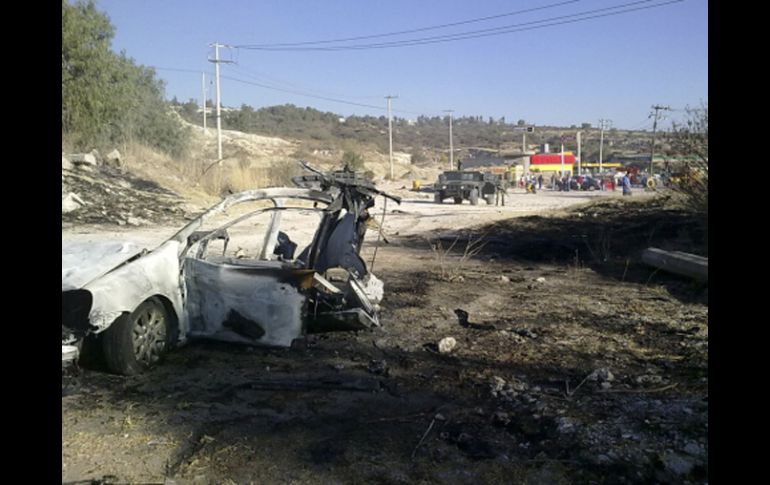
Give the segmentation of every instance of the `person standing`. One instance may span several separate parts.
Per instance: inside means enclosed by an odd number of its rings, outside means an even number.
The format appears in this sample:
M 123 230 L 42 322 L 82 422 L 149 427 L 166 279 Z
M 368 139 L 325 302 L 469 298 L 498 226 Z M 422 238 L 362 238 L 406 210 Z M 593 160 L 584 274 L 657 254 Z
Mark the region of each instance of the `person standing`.
M 538 179 L 538 189 L 542 190 L 543 180 L 543 175 L 541 174 L 539 174 Z
M 631 182 L 627 171 L 626 173 L 623 177 L 621 182 L 622 186 L 622 192 L 624 196 L 628 195 L 629 197 L 632 193 L 631 192 Z

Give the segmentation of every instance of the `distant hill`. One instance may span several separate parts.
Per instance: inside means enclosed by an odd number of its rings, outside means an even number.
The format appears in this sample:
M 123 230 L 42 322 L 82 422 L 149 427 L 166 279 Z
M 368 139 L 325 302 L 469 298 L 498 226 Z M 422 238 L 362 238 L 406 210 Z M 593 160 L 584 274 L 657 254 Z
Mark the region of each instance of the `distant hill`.
M 344 116 L 330 112 L 323 112 L 310 107 L 303 107 L 288 104 L 255 109 L 246 105 L 223 112 L 222 128 L 268 136 L 279 137 L 305 141 L 314 149 L 327 149 L 345 142 L 369 145 L 378 152 L 388 153 L 388 121 L 386 116 Z M 453 118 L 453 145 L 458 152 L 454 158 L 468 158 L 471 150 L 486 149 L 494 151 L 521 152 L 522 133 L 520 124 L 507 123 L 504 119 L 484 118 L 480 115 Z M 393 117 L 393 136 L 394 150 L 408 153 L 420 159 L 424 150 L 448 154 L 448 118 L 420 116 L 414 119 Z M 630 131 L 613 129 L 604 132 L 604 158 L 607 159 L 615 154 L 643 154 L 649 151 L 652 133 L 644 131 Z M 577 127 L 536 126 L 534 132 L 526 134 L 527 150 L 535 150 L 547 143 L 553 153 L 560 149 L 560 134 L 571 135 L 574 139 L 565 142 L 565 150 L 577 151 L 574 137 Z M 581 128 L 583 160 L 598 159 L 600 136 L 598 128 Z M 177 103 L 173 105 L 188 122 L 199 126 L 203 124 L 199 106 L 192 100 L 187 103 Z M 659 135 L 658 144 L 663 140 Z

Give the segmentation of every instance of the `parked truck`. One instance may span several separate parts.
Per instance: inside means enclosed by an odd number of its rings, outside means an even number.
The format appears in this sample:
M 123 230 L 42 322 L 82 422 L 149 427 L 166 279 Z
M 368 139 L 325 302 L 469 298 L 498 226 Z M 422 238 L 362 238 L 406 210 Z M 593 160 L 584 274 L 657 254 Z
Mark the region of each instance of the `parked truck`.
M 504 190 L 504 181 L 498 175 L 477 171 L 448 171 L 440 174 L 438 180 L 434 185 L 435 194 L 434 199 L 436 203 L 442 203 L 445 198 L 452 198 L 455 204 L 461 204 L 463 200 L 468 200 L 471 205 L 477 205 L 479 198 L 482 198 L 490 205 L 495 203 L 496 194 L 501 190 Z

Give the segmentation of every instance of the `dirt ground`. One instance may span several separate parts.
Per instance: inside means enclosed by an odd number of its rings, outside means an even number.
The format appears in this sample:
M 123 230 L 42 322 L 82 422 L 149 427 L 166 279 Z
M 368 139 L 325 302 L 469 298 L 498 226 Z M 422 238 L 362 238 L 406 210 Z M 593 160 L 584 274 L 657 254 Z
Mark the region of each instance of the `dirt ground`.
M 388 202 L 385 229 L 390 244 L 379 246 L 373 271 L 386 283 L 380 328 L 368 332 L 312 334 L 291 349 L 269 349 L 196 341 L 171 353 L 161 367 L 139 377 L 121 377 L 82 367 L 62 380 L 62 481 L 69 483 L 548 483 L 704 483 L 708 481 L 708 287 L 646 267 L 639 262 L 640 251 L 649 246 L 708 254 L 701 223 L 664 200 L 639 191 L 628 201 L 617 193 L 542 191 L 535 195 L 512 191 L 504 207 L 434 204 L 431 195 L 390 187 L 406 200 L 400 205 Z M 185 223 L 181 216 L 178 223 L 135 227 L 73 224 L 63 227 L 62 239 L 131 239 L 154 247 Z M 362 255 L 371 263 L 376 235 L 370 232 Z M 439 342 L 450 336 L 456 345 L 449 353 L 439 353 Z

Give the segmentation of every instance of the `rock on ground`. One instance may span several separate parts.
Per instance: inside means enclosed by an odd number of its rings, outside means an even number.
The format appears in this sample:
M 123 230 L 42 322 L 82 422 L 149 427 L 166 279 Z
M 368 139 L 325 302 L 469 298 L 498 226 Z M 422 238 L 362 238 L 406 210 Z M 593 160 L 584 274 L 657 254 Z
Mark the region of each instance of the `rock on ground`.
M 76 210 L 85 205 L 85 202 L 76 194 L 71 192 L 62 198 L 62 213 L 68 213 Z
M 83 164 L 87 165 L 96 166 L 97 164 L 97 160 L 95 156 L 91 153 L 85 154 L 71 154 L 71 161 L 76 165 L 83 165 Z
M 438 346 L 439 352 L 443 354 L 444 353 L 449 353 L 455 348 L 457 344 L 456 340 L 452 337 L 445 337 L 439 341 Z

